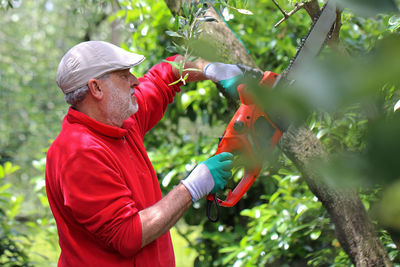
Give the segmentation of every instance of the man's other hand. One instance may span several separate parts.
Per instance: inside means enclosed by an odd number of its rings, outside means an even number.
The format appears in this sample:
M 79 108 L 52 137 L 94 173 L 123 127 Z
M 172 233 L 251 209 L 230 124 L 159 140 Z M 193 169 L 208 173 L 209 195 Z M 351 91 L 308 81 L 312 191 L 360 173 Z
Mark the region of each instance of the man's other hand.
M 204 69 L 204 76 L 209 79 L 220 84 L 225 90 L 233 99 L 238 100 L 239 98 L 238 91 L 237 89 L 239 85 L 246 82 L 251 79 L 256 80 L 257 82 L 261 80 L 263 76 L 263 72 L 257 69 L 241 64 L 228 64 L 216 62 L 212 62 L 207 65 Z
M 232 176 L 231 170 L 233 165 L 233 154 L 226 152 L 222 153 L 214 156 L 199 164 L 191 173 L 186 179 L 182 181 L 182 182 L 188 190 L 192 197 L 193 202 L 195 202 L 204 196 L 210 193 L 214 193 L 225 188 L 226 180 Z

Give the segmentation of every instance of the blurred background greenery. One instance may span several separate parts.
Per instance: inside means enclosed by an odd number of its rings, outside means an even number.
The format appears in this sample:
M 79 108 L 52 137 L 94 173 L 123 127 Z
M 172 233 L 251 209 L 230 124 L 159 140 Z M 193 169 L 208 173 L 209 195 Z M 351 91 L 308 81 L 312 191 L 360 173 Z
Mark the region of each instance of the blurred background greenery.
M 59 0 L 13 1 L 1 0 L 0 13 L 0 254 L 0 266 L 56 266 L 59 252 L 56 228 L 45 196 L 44 175 L 46 149 L 60 130 L 62 120 L 68 108 L 55 82 L 56 69 L 61 56 L 76 43 L 86 40 L 107 40 L 146 56 L 146 61 L 133 70 L 139 77 L 151 66 L 172 54 L 165 48 L 174 46 L 170 31 L 178 31 L 181 25 L 174 18 L 164 1 L 150 0 L 79 0 L 63 1 Z M 374 219 L 379 236 L 390 258 L 397 267 L 400 263 L 399 253 L 387 230 L 400 231 L 399 189 L 398 138 L 400 122 L 394 107 L 399 98 L 400 15 L 393 13 L 392 3 L 400 7 L 400 1 L 342 1 L 345 8 L 340 36 L 348 55 L 339 56 L 326 48 L 318 61 L 314 62 L 290 94 L 268 94 L 265 103 L 305 113 L 305 124 L 328 149 L 330 159 L 326 165 L 319 166 L 322 176 L 334 185 L 357 188 L 366 208 Z M 351 262 L 336 238 L 334 228 L 325 209 L 308 188 L 299 172 L 288 158 L 277 150 L 274 161 L 268 165 L 247 194 L 235 207 L 222 209 L 220 221 L 214 225 L 205 217 L 205 200 L 194 205 L 172 231 L 178 266 L 351 266 Z M 145 143 L 165 194 L 197 164 L 215 153 L 219 137 L 235 111 L 212 82 L 206 81 L 185 86 L 168 110 L 164 119 L 146 136 Z M 242 41 L 259 68 L 280 73 L 288 66 L 300 42 L 310 27 L 311 20 L 305 11 L 301 11 L 275 29 L 274 25 L 283 16 L 270 0 L 254 1 L 214 1 L 225 20 Z M 297 1 L 278 1 L 285 10 L 291 10 Z M 229 185 L 231 189 L 240 177 L 240 170 Z M 244 14 L 236 9 L 250 10 L 252 15 Z

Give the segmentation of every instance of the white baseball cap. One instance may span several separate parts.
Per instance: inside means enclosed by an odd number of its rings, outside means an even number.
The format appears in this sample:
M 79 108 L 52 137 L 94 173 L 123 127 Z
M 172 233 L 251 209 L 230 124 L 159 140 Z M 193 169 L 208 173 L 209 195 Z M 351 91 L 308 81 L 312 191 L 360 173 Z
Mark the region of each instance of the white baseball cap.
M 119 47 L 107 42 L 101 41 L 87 41 L 74 46 L 64 55 L 59 64 L 57 72 L 57 83 L 61 90 L 66 94 L 86 85 L 90 79 L 99 77 L 102 75 L 112 71 L 132 68 L 144 61 L 145 56 L 129 52 Z

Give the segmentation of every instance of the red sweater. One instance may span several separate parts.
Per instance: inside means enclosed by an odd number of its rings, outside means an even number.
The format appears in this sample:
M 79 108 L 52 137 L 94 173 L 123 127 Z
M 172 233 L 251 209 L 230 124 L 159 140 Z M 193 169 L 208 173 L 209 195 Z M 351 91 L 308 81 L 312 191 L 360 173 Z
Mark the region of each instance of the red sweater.
M 63 122 L 61 131 L 50 147 L 47 154 L 46 177 L 46 186 L 49 203 L 57 224 L 61 253 L 58 266 L 78 267 L 137 266 L 175 266 L 173 248 L 169 232 L 145 247 L 141 250 L 142 232 L 139 211 L 152 205 L 161 199 L 162 195 L 156 175 L 143 144 L 144 136 L 162 117 L 169 103 L 173 101 L 176 92 L 180 90 L 178 85 L 168 86 L 174 79 L 170 64 L 160 63 L 150 69 L 144 77 L 139 79 L 140 83 L 135 92 L 139 108 L 138 112 L 126 120 L 121 128 L 109 126 L 98 122 L 80 112 L 70 108 Z M 166 60 L 174 60 L 173 56 Z

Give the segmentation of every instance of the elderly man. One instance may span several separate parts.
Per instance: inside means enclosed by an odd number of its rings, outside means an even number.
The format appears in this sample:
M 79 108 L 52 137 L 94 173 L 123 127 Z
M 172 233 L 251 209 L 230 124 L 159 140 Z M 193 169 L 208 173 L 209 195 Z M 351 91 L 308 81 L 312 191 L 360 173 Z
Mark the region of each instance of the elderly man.
M 169 230 L 193 203 L 209 193 L 213 193 L 224 188 L 227 178 L 231 177 L 232 157 L 231 153 L 223 153 L 212 157 L 197 166 L 192 173 L 165 196 L 162 196 L 156 175 L 143 144 L 143 137 L 162 117 L 168 105 L 179 90 L 179 85 L 168 86 L 179 78 L 179 70 L 164 62 L 153 66 L 144 77 L 138 79 L 130 73 L 131 68 L 141 63 L 145 58 L 141 55 L 131 53 L 109 43 L 100 41 L 90 41 L 77 44 L 65 54 L 60 63 L 57 74 L 57 83 L 65 95 L 66 102 L 71 106 L 63 122 L 61 131 L 51 146 L 47 154 L 46 185 L 49 203 L 57 224 L 61 251 L 58 266 L 119 266 L 175 266 L 175 261 Z M 236 66 L 199 60 L 194 62 L 188 62 L 186 67 L 197 68 L 204 72 L 189 72 L 189 81 L 209 79 L 228 82 L 232 94 L 235 94 L 235 86 L 231 86 L 243 72 Z M 178 55 L 167 59 L 171 61 L 181 61 L 182 57 Z

